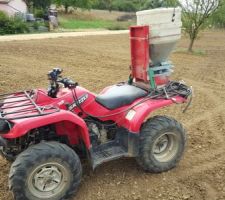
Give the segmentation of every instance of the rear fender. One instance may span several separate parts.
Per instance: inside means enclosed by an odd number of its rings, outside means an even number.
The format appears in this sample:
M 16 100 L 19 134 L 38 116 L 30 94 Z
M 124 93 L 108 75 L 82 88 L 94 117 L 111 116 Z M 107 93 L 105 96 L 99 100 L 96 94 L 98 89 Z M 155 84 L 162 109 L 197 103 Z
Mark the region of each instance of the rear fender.
M 152 112 L 161 108 L 166 107 L 172 105 L 176 103 L 183 103 L 187 100 L 181 97 L 175 97 L 177 98 L 173 98 L 173 100 L 167 100 L 163 99 L 157 100 L 150 100 L 143 103 L 139 105 L 134 108 L 129 112 L 128 113 L 125 118 L 125 126 L 130 132 L 135 133 L 139 133 L 142 125 L 145 120 L 148 119 Z
M 57 134 L 67 136 L 71 145 L 77 144 L 81 139 L 89 150 L 90 146 L 90 140 L 89 136 L 88 129 L 84 120 L 75 114 L 69 111 L 62 110 L 59 112 L 57 112 L 49 115 L 32 118 L 22 119 L 13 121 L 14 125 L 10 132 L 7 134 L 2 135 L 2 137 L 10 139 L 13 139 L 21 137 L 28 133 L 31 130 L 48 125 L 55 125 Z

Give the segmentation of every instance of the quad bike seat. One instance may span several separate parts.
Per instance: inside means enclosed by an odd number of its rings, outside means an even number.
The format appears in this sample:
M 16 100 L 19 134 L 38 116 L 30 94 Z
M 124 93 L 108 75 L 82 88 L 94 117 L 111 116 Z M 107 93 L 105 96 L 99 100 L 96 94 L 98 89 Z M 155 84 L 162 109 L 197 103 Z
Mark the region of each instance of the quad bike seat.
M 113 110 L 120 107 L 131 104 L 131 103 L 137 99 L 145 96 L 148 94 L 147 91 L 144 90 L 132 85 L 124 84 L 120 84 L 113 86 L 106 91 L 105 93 L 99 94 L 96 98 L 96 102 L 97 102 L 108 109 Z

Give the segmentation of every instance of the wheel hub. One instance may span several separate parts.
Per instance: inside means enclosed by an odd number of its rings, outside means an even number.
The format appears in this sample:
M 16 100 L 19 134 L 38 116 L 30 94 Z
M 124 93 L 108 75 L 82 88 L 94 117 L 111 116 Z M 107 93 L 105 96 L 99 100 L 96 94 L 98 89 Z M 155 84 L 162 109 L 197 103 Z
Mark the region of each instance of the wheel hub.
M 28 179 L 28 187 L 30 192 L 35 196 L 41 199 L 47 199 L 52 198 L 56 195 L 60 194 L 67 187 L 70 177 L 69 177 L 65 167 L 57 163 L 47 163 L 42 165 L 35 168 L 31 174 Z
M 165 133 L 157 138 L 154 143 L 153 148 L 153 154 L 156 160 L 160 162 L 168 162 L 172 159 L 174 158 L 178 151 L 179 147 L 179 142 L 177 137 L 175 133 L 169 132 L 167 133 Z
M 159 139 L 158 143 L 156 144 L 155 145 L 154 153 L 157 154 L 159 154 L 163 152 L 167 148 L 169 141 L 167 135 L 165 135 L 160 138 Z
M 39 172 L 38 171 L 34 177 L 34 185 L 38 190 L 43 192 L 48 191 L 50 191 L 56 189 L 60 183 L 62 178 L 62 174 L 59 170 L 58 168 L 52 166 L 50 167 L 43 167 Z

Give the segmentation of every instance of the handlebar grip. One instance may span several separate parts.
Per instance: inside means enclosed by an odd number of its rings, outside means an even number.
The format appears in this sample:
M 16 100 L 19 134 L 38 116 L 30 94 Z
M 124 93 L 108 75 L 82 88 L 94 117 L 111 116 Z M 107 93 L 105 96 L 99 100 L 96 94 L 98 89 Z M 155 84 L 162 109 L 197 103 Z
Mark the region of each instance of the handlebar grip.
M 78 84 L 71 80 L 67 78 L 63 78 L 63 79 L 59 81 L 60 83 L 64 84 L 64 87 L 69 88 L 73 88 L 77 86 Z

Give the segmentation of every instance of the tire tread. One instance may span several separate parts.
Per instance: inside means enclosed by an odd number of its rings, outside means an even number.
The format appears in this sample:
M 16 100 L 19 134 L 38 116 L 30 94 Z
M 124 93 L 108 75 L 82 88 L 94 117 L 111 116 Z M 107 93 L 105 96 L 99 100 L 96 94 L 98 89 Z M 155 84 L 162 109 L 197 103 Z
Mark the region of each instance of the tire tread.
M 146 171 L 156 173 L 167 171 L 175 167 L 176 165 L 180 160 L 182 156 L 185 147 L 186 139 L 186 133 L 184 127 L 178 122 L 174 119 L 166 116 L 154 116 L 146 121 L 143 125 L 141 129 L 139 147 L 139 157 L 137 157 L 137 161 L 140 166 Z M 161 165 L 157 162 L 156 162 L 152 159 L 150 159 L 148 155 L 149 149 L 149 141 L 152 141 L 156 135 L 160 133 L 162 131 L 167 130 L 169 129 L 173 129 L 179 132 L 181 135 L 182 140 L 181 149 L 176 157 L 172 162 L 168 163 L 165 165 Z
M 38 164 L 41 160 L 50 158 L 51 157 L 60 158 L 67 162 L 70 168 L 73 179 L 72 183 L 65 195 L 61 199 L 65 200 L 68 199 L 76 192 L 81 181 L 82 171 L 80 160 L 77 154 L 70 148 L 64 144 L 56 142 L 43 142 L 30 147 L 19 155 L 15 161 L 11 166 L 9 177 L 9 188 L 13 193 L 16 200 L 33 200 L 26 196 L 24 187 L 25 183 L 24 175 L 26 176 L 30 164 Z

